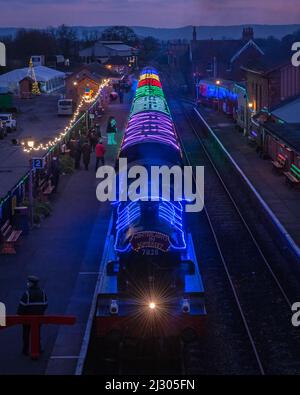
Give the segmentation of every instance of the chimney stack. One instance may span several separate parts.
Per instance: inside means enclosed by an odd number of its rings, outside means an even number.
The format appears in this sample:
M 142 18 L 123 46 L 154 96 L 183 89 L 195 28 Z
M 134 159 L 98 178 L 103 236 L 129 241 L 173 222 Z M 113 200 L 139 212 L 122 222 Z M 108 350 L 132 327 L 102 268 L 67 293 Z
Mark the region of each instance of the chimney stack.
M 242 36 L 243 41 L 246 41 L 253 40 L 254 36 L 254 32 L 252 27 L 245 27 L 243 30 L 243 38 Z
M 194 25 L 193 30 L 193 41 L 196 41 L 197 39 L 196 25 L 195 27 Z

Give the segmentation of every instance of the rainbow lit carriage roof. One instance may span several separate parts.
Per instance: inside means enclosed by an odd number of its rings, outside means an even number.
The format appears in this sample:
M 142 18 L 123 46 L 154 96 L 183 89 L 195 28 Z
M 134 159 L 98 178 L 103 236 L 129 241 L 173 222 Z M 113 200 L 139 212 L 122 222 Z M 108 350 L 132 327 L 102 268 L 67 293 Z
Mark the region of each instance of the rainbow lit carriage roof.
M 167 102 L 165 98 L 159 76 L 156 70 L 151 68 L 147 68 L 142 71 L 140 76 L 138 85 L 130 113 L 127 127 L 120 151 L 136 144 L 153 142 L 165 144 L 179 151 L 180 150 L 174 125 Z

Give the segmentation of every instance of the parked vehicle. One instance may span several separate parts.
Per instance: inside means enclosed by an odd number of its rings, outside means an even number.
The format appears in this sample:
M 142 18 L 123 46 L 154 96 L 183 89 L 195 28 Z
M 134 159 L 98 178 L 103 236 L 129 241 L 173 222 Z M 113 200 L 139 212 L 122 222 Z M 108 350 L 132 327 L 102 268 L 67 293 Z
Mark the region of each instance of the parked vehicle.
M 6 131 L 9 133 L 17 129 L 17 124 L 16 119 L 14 119 L 12 114 L 10 113 L 0 113 L 0 121 L 2 121 L 4 122 L 6 127 Z
M 74 108 L 73 101 L 72 99 L 59 99 L 58 102 L 58 115 L 72 115 L 73 113 Z

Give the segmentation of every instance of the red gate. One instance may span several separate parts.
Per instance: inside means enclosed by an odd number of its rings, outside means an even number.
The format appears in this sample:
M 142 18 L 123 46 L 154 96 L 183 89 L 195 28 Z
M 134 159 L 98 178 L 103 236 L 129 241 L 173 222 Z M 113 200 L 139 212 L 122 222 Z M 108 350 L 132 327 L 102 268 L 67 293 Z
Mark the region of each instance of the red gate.
M 30 355 L 32 359 L 38 359 L 40 352 L 40 326 L 43 325 L 55 324 L 56 325 L 74 325 L 76 321 L 76 317 L 72 316 L 54 316 L 50 315 L 46 316 L 38 315 L 39 316 L 23 315 L 15 315 L 13 316 L 6 316 L 6 326 L 0 326 L 0 330 L 5 329 L 11 326 L 18 325 L 30 325 L 31 329 L 30 334 Z

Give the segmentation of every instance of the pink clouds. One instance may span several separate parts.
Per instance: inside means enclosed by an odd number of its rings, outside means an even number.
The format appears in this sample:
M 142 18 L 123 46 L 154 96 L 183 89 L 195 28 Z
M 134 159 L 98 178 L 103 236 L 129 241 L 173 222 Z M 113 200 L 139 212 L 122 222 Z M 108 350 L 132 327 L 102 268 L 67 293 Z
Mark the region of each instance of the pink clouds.
M 300 5 L 299 0 L 190 0 L 56 0 L 0 0 L 1 20 L 0 26 L 37 27 L 44 27 L 50 25 L 58 25 L 64 23 L 71 25 L 109 25 L 113 24 L 136 25 L 163 27 L 174 27 L 186 25 L 231 25 L 247 23 L 270 24 L 280 24 L 299 23 Z

